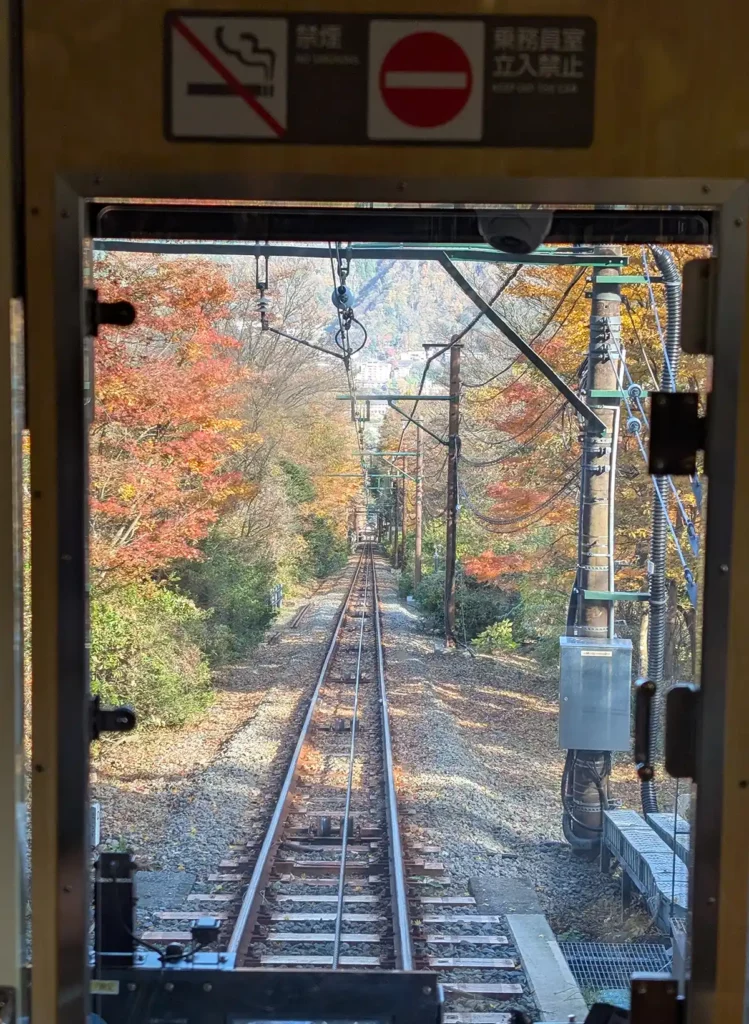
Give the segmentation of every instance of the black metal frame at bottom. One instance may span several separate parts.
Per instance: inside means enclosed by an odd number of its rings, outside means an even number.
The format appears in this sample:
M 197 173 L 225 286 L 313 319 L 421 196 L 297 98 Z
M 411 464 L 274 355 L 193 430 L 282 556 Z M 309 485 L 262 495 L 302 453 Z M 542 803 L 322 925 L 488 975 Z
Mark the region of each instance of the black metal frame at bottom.
M 326 1021 L 389 1024 L 436 1024 L 440 1020 L 441 992 L 435 972 L 296 970 L 173 968 L 167 966 L 162 969 L 134 968 L 106 968 L 94 984 L 99 990 L 108 989 L 112 993 L 93 997 L 93 1008 L 108 1024 L 254 1024 L 258 1022 L 321 1022 Z

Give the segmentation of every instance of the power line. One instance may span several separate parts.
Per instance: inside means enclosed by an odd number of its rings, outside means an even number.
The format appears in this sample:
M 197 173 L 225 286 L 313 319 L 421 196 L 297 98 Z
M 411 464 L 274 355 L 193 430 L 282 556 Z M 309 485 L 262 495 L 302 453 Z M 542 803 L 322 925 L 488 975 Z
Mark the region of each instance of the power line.
M 561 402 L 552 414 L 538 429 L 535 433 L 526 438 L 514 448 L 491 460 L 477 460 L 461 455 L 461 460 L 471 467 L 484 468 L 497 465 L 527 449 L 531 442 L 543 433 L 560 415 L 566 406 L 566 402 Z M 538 415 L 543 415 L 554 403 L 553 401 Z M 517 440 L 522 434 L 522 432 L 509 440 Z M 537 422 L 539 416 L 533 422 Z M 526 429 L 533 425 L 531 423 Z
M 421 396 L 426 379 L 427 374 L 432 362 L 445 353 L 474 327 L 485 314 L 481 310 L 472 320 L 467 327 L 444 346 L 427 358 L 416 395 Z M 489 305 L 493 305 L 509 285 L 518 275 L 523 265 L 519 265 L 503 280 L 490 300 Z M 403 427 L 398 447 L 401 448 L 408 425 L 408 422 Z M 412 418 L 416 411 L 418 402 L 414 402 L 410 415 Z
M 672 476 L 668 474 L 666 478 L 677 504 L 690 539 L 690 545 L 695 556 L 698 552 L 698 539 L 694 525 L 684 505 Z M 639 387 L 635 385 L 624 354 L 616 339 L 612 336 L 622 367 L 630 386 L 632 393 L 631 397 L 636 404 L 644 425 L 649 431 L 649 421 L 641 400 L 639 392 Z M 629 400 L 631 396 L 627 392 L 625 401 L 630 419 L 638 419 L 632 415 L 632 409 Z M 648 461 L 647 456 L 644 461 Z
M 462 486 L 462 497 L 474 515 L 483 522 L 495 526 L 510 526 L 518 524 L 537 515 L 542 512 L 547 511 L 562 496 L 566 493 L 578 479 L 577 466 L 580 460 L 564 469 L 568 470 L 574 470 L 558 490 L 547 498 L 532 510 L 510 518 L 503 518 L 486 515 L 475 507 L 466 489 Z
M 530 340 L 530 344 L 536 342 L 542 334 L 546 331 L 566 300 L 575 284 L 579 280 L 586 268 L 582 267 L 574 274 L 554 308 L 542 326 L 536 332 Z M 465 383 L 464 387 L 475 388 L 483 388 L 510 370 L 523 355 L 519 354 L 513 358 L 509 364 L 496 374 L 485 381 L 480 383 Z M 539 351 L 553 341 L 566 322 L 585 290 L 585 285 L 550 338 L 546 339 L 539 347 Z M 528 367 L 517 379 L 525 375 L 531 367 Z
M 676 549 L 683 571 L 687 593 L 691 604 L 696 608 L 698 595 L 696 583 L 692 572 L 688 565 L 676 532 L 669 516 L 665 500 L 660 488 L 653 478 L 652 484 L 665 518 L 666 525 Z M 629 395 L 623 388 L 621 378 L 619 386 L 622 392 L 630 421 L 640 422 L 633 413 Z M 615 338 L 611 335 L 614 344 L 617 349 L 622 369 L 631 382 L 632 378 L 622 351 Z M 648 457 L 638 426 L 634 435 L 644 462 L 648 466 Z M 646 427 L 648 422 L 638 396 L 634 396 Z M 670 475 L 668 479 L 682 509 L 683 507 Z M 693 525 L 684 512 L 685 522 L 694 530 Z

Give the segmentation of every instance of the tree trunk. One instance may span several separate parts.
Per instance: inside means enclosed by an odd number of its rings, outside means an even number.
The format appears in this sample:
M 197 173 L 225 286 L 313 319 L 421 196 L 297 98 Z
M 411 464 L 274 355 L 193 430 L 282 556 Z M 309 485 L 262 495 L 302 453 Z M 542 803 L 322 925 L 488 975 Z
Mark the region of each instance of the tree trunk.
M 666 631 L 666 640 L 664 654 L 664 668 L 663 677 L 665 682 L 673 682 L 677 674 L 677 646 L 680 623 L 677 588 L 675 580 L 668 578 L 667 584 Z

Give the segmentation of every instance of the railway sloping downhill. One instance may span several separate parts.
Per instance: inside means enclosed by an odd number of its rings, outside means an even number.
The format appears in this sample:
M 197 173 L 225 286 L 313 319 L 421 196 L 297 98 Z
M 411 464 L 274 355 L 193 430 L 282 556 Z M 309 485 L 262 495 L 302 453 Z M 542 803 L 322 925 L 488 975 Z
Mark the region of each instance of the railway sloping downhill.
M 158 915 L 171 923 L 210 914 L 222 921 L 219 948 L 235 957 L 236 966 L 268 969 L 437 970 L 445 995 L 447 1024 L 507 1024 L 511 1015 L 503 1011 L 515 998 L 527 1007 L 521 970 L 507 937 L 497 933 L 500 917 L 478 913 L 475 900 L 462 886 L 454 887 L 436 848 L 405 841 L 397 801 L 378 584 L 378 560 L 373 545 L 365 544 L 358 557 L 282 784 L 263 837 L 220 863 L 218 872 L 208 877 L 217 889 L 188 895 L 189 910 Z M 172 943 L 189 938 L 189 932 L 145 932 L 144 940 Z

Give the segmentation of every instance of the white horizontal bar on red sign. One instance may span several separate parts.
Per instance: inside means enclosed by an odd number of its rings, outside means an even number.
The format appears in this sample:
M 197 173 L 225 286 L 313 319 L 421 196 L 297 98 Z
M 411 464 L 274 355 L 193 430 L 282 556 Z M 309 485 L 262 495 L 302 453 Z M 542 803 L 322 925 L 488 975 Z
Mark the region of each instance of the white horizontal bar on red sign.
M 465 90 L 468 86 L 468 78 L 465 72 L 396 71 L 387 71 L 384 77 L 384 87 L 390 89 L 458 89 Z

